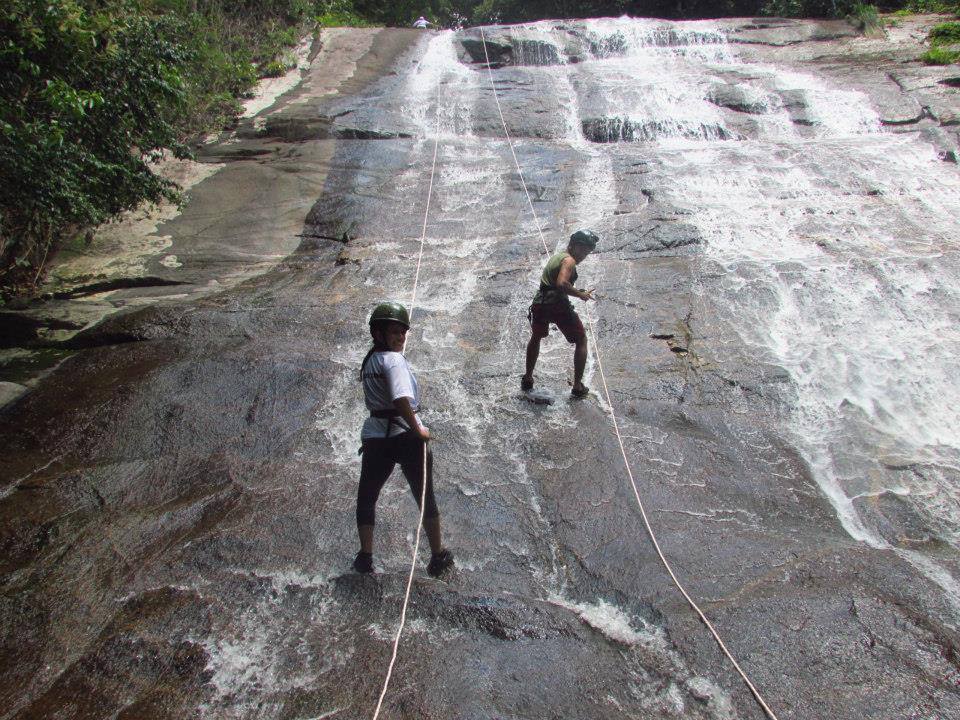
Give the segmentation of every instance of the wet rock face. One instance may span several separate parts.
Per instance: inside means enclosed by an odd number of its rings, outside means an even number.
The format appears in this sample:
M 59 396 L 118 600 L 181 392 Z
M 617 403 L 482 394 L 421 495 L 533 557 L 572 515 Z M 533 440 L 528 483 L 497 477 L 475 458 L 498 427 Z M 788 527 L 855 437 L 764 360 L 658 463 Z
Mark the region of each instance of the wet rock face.
M 861 33 L 849 23 L 843 20 L 827 21 L 803 21 L 781 18 L 760 18 L 749 21 L 733 21 L 726 32 L 730 41 L 738 43 L 763 45 L 777 47 L 796 45 L 804 43 L 818 43 L 858 37 Z
M 498 68 L 509 65 L 523 66 L 527 65 L 540 66 L 560 64 L 569 60 L 569 56 L 554 44 L 548 41 L 528 38 L 517 35 L 507 29 L 491 28 L 485 30 L 482 38 L 478 30 L 468 30 L 458 40 L 461 61 L 477 64 L 488 65 Z
M 744 86 L 725 83 L 715 85 L 708 94 L 708 99 L 715 104 L 739 112 L 751 114 L 763 114 L 771 109 L 775 104 L 769 97 L 749 90 Z
M 638 122 L 622 118 L 604 118 L 602 119 L 583 119 L 582 124 L 583 134 L 588 140 L 599 143 L 644 141 L 651 142 L 665 136 L 677 137 L 676 128 L 669 122 L 654 121 Z M 679 136 L 691 138 L 708 138 L 722 140 L 732 137 L 726 129 L 719 124 L 709 125 L 701 124 L 697 126 L 682 129 Z
M 763 714 L 666 574 L 651 544 L 622 461 L 625 453 L 651 525 L 680 579 L 782 719 L 960 716 L 955 682 L 956 606 L 948 580 L 959 572 L 953 497 L 958 463 L 951 437 L 959 261 L 954 240 L 960 181 L 918 129 L 951 135 L 949 78 L 903 62 L 897 82 L 835 59 L 848 47 L 837 26 L 774 20 L 688 24 L 610 19 L 485 30 L 492 68 L 477 58 L 477 32 L 329 31 L 302 85 L 234 137 L 203 152 L 226 169 L 193 188 L 182 216 L 162 226 L 185 266 L 145 275 L 186 282 L 186 286 L 82 288 L 62 303 L 112 299 L 128 308 L 75 336 L 77 353 L 0 416 L 0 699 L 10 718 L 256 718 L 369 717 L 380 694 L 409 571 L 417 507 L 398 471 L 379 497 L 373 577 L 353 574 L 359 426 L 367 415 L 356 373 L 370 342 L 365 320 L 376 302 L 396 297 L 413 307 L 406 354 L 422 386 L 425 421 L 435 436 L 437 502 L 458 569 L 443 582 L 427 578 L 423 548 L 383 718 L 577 717 L 726 720 Z M 592 337 L 588 400 L 569 400 L 573 350 L 555 328 L 541 346 L 535 385 L 547 402 L 532 404 L 518 390 L 530 330 L 526 316 L 545 258 L 581 226 L 597 231 L 601 246 L 578 266 L 578 287 L 597 287 L 598 302 L 577 304 Z M 150 293 L 188 292 L 211 271 L 247 261 L 259 269 L 228 290 L 135 308 Z M 937 112 L 916 123 L 882 123 L 912 113 L 890 86 Z M 26 342 L 47 341 L 53 328 L 24 322 Z M 497 99 L 514 144 L 504 139 Z M 610 432 L 612 408 L 624 445 Z

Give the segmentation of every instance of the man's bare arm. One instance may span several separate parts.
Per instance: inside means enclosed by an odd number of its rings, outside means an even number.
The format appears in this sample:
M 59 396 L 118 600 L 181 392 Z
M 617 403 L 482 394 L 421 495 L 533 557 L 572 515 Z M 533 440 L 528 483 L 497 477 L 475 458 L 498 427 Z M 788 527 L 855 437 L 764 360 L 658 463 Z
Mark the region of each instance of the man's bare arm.
M 576 289 L 570 281 L 576 263 L 570 256 L 563 260 L 558 274 L 556 287 L 564 293 L 578 298 L 582 300 L 592 300 L 593 289 L 583 291 Z

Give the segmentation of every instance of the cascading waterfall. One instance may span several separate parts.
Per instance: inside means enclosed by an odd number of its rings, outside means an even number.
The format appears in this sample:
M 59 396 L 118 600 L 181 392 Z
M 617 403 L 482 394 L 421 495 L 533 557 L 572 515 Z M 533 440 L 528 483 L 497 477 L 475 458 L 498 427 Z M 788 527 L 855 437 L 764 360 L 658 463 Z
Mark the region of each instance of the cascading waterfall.
M 422 545 L 383 718 L 549 717 L 720 720 L 760 716 L 756 704 L 674 588 L 646 535 L 592 364 L 586 367 L 590 398 L 570 398 L 572 348 L 555 329 L 542 343 L 534 397 L 519 390 L 529 332 L 527 311 L 547 255 L 583 226 L 601 235 L 601 248 L 579 268 L 578 287 L 596 287 L 600 302 L 575 304 L 594 325 L 623 446 L 652 526 L 678 577 L 779 717 L 960 717 L 955 650 L 960 603 L 960 442 L 958 434 L 960 259 L 955 238 L 960 179 L 923 138 L 952 143 L 952 84 L 901 91 L 940 72 L 908 63 L 890 79 L 847 52 L 878 46 L 829 23 L 737 19 L 688 23 L 622 18 L 485 28 L 441 33 L 366 28 L 327 31 L 302 83 L 250 124 L 200 152 L 219 169 L 192 189 L 181 215 L 157 230 L 183 250 L 185 293 L 141 309 L 154 287 L 77 294 L 125 309 L 77 335 L 77 354 L 37 382 L 0 420 L 8 446 L 1 499 L 3 716 L 281 718 L 369 718 L 383 685 L 407 585 L 418 509 L 398 471 L 384 487 L 377 508 L 374 576 L 354 573 L 359 426 L 366 413 L 356 371 L 370 343 L 365 320 L 376 301 L 411 301 L 425 213 L 429 209 L 408 353 L 423 392 L 424 420 L 434 435 L 437 499 L 458 572 L 438 581 L 427 576 Z M 210 266 L 266 257 L 256 276 L 221 293 L 193 295 Z M 841 84 L 747 57 L 779 59 L 850 80 Z M 909 115 L 931 97 L 929 118 Z
M 723 280 L 706 290 L 701 302 L 724 318 L 759 359 L 788 369 L 796 395 L 789 425 L 816 478 L 851 536 L 880 548 L 898 544 L 897 533 L 861 516 L 857 501 L 890 493 L 908 502 L 940 539 L 956 545 L 960 526 L 956 484 L 960 458 L 957 439 L 958 336 L 949 308 L 956 307 L 955 268 L 936 261 L 950 244 L 960 183 L 944 177 L 932 150 L 917 139 L 881 133 L 880 122 L 864 96 L 801 73 L 738 60 L 719 29 L 707 22 L 678 24 L 623 18 L 562 27 L 544 22 L 513 29 L 514 62 L 571 95 L 560 102 L 569 116 L 564 143 L 584 159 L 577 172 L 575 199 L 562 209 L 565 230 L 582 223 L 604 229 L 618 203 L 615 159 L 643 150 L 663 157 L 662 188 L 671 202 L 686 209 L 704 239 L 703 267 L 721 269 Z
M 585 142 L 642 141 L 674 165 L 662 178 L 671 201 L 687 209 L 705 239 L 703 263 L 721 268 L 723 279 L 702 302 L 725 317 L 758 357 L 788 369 L 797 394 L 789 425 L 814 474 L 851 536 L 880 548 L 898 544 L 897 530 L 887 531 L 858 510 L 858 501 L 889 493 L 904 499 L 939 539 L 957 546 L 960 523 L 956 484 L 960 463 L 957 435 L 958 333 L 951 308 L 957 307 L 956 268 L 939 260 L 951 245 L 960 186 L 953 175 L 945 178 L 932 149 L 917 139 L 880 133 L 880 122 L 864 96 L 799 73 L 738 61 L 719 33 L 707 26 L 675 28 L 656 22 L 621 19 L 583 23 L 589 57 L 543 63 L 543 58 L 564 58 L 562 34 L 544 24 L 539 42 L 555 44 L 556 52 L 537 55 L 543 74 L 563 74 L 574 93 L 568 106 L 578 115 L 584 132 L 571 132 L 566 141 L 588 156 L 581 172 L 583 192 L 568 211 L 569 221 L 603 225 L 603 216 L 616 206 L 615 178 L 597 179 L 597 172 L 612 173 L 609 157 L 635 150 L 623 145 L 607 149 Z M 750 122 L 736 127 L 725 122 L 722 96 L 751 114 Z M 536 24 L 524 30 L 532 38 Z
M 558 249 L 577 226 L 615 234 L 618 214 L 639 200 L 628 195 L 618 173 L 631 164 L 643 164 L 662 203 L 679 209 L 703 238 L 691 265 L 701 277 L 698 313 L 718 319 L 738 341 L 708 349 L 722 365 L 727 351 L 787 370 L 792 395 L 785 429 L 851 537 L 879 548 L 895 545 L 897 538 L 858 503 L 889 492 L 911 503 L 939 538 L 955 544 L 960 523 L 956 493 L 956 413 L 950 406 L 960 369 L 947 360 L 934 369 L 924 360 L 940 341 L 951 358 L 960 350 L 947 308 L 958 306 L 951 267 L 938 267 L 939 251 L 950 244 L 951 220 L 937 193 L 955 201 L 959 189 L 931 171 L 934 153 L 914 139 L 882 134 L 877 116 L 859 94 L 795 72 L 739 61 L 716 26 L 619 19 L 567 24 L 538 23 L 510 29 L 512 56 L 495 55 L 494 83 L 508 104 L 514 91 L 548 86 L 561 108 L 548 140 L 517 134 L 513 143 L 549 246 Z M 537 224 L 526 206 L 501 206 L 517 179 L 495 109 L 487 69 L 458 58 L 457 35 L 447 31 L 431 38 L 400 91 L 415 148 L 410 158 L 429 158 L 434 136 L 440 139 L 439 168 L 427 233 L 429 264 L 442 263 L 443 271 L 430 273 L 418 294 L 415 364 L 432 380 L 428 400 L 475 466 L 496 468 L 494 485 L 465 476 L 454 481 L 467 506 L 452 511 L 498 541 L 485 557 L 460 554 L 463 569 L 487 572 L 502 554 L 526 563 L 536 595 L 577 612 L 607 635 L 647 644 L 646 622 L 600 597 L 573 597 L 535 475 L 565 458 L 537 459 L 523 454 L 524 427 L 534 416 L 503 425 L 503 411 L 513 405 L 512 382 L 520 373 L 526 328 L 523 317 L 541 268 Z M 465 391 L 452 369 L 471 332 L 463 318 L 491 313 L 477 278 L 501 270 L 520 270 L 514 290 L 497 310 L 496 357 L 485 371 L 505 380 L 485 382 L 489 395 Z M 318 418 L 343 465 L 356 467 L 353 432 L 364 412 L 358 395 L 349 391 L 363 344 L 343 348 L 343 371 Z M 564 385 L 570 349 L 556 334 L 544 343 L 537 377 L 549 388 Z M 406 296 L 410 260 L 399 237 L 378 260 L 378 273 L 400 298 Z M 670 657 L 677 673 L 710 692 L 712 717 L 727 717 L 729 696 Z M 931 558 L 905 547 L 897 550 L 948 591 L 955 586 L 949 572 Z M 569 413 L 556 405 L 537 414 L 535 422 L 552 432 L 571 433 Z M 388 527 L 408 527 L 409 503 L 401 500 L 381 509 Z M 405 543 L 386 538 L 385 563 L 396 568 L 408 562 L 409 532 Z M 510 262 L 489 252 L 491 236 L 515 236 L 517 253 Z M 416 187 L 427 167 L 418 159 L 399 178 L 399 187 Z M 652 459 L 684 472 L 665 447 L 665 457 Z M 588 279 L 603 261 L 598 257 L 583 268 Z M 562 158 L 560 168 L 542 159 L 544 151 Z M 596 319 L 599 310 L 587 305 L 581 311 Z M 510 227 L 496 212 L 511 212 Z

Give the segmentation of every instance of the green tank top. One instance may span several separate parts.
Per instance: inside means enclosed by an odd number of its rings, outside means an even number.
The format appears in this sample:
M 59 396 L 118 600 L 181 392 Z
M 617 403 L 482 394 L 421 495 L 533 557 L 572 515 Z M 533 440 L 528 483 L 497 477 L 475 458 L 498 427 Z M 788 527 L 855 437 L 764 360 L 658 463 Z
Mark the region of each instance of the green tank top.
M 565 258 L 571 257 L 568 252 L 564 251 L 555 254 L 548 260 L 541 276 L 539 289 L 533 301 L 534 304 L 551 304 L 564 302 L 570 306 L 568 296 L 562 291 L 557 289 L 556 285 L 561 265 Z M 570 281 L 572 285 L 577 279 L 577 273 L 575 268 L 571 274 Z

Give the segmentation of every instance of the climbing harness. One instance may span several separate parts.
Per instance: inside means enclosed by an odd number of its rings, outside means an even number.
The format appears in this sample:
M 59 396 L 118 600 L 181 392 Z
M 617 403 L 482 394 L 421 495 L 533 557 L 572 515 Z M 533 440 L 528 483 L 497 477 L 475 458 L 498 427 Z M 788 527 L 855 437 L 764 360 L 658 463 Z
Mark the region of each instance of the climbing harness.
M 402 414 L 398 411 L 394 409 L 386 409 L 382 410 L 376 410 L 370 411 L 370 416 L 375 418 L 388 420 L 387 426 L 385 431 L 384 438 L 389 438 L 394 422 L 395 418 L 402 418 Z M 413 410 L 414 414 L 417 414 L 421 411 L 419 407 Z M 362 454 L 363 448 L 361 447 L 357 454 Z
M 392 302 L 379 304 L 370 317 L 371 328 L 375 322 L 398 322 L 404 325 L 409 329 L 409 315 L 406 309 L 398 303 Z M 375 418 L 388 420 L 384 436 L 386 438 L 390 437 L 395 418 L 402 418 L 402 414 L 394 408 L 370 410 L 370 416 Z M 381 349 L 374 345 L 367 353 L 361 364 L 359 375 L 361 381 L 368 378 L 380 378 L 384 377 L 382 373 L 366 373 L 365 368 L 372 356 Z M 421 407 L 413 410 L 414 414 L 420 413 Z M 358 456 L 363 453 L 362 444 L 358 451 Z
M 423 442 L 423 471 L 419 518 L 416 528 L 414 545 L 399 623 L 393 644 L 392 653 L 383 685 L 372 719 L 376 720 L 379 716 L 390 681 L 397 656 L 400 639 L 405 623 L 416 565 L 426 504 L 427 472 L 428 463 L 427 443 Z M 440 122 L 439 103 L 439 82 L 437 93 L 436 122 L 432 163 L 427 197 L 426 201 L 417 262 L 411 296 L 409 316 L 412 317 L 415 306 L 424 245 L 437 161 Z
M 727 648 L 717 631 L 682 585 L 661 549 L 649 520 L 633 475 L 620 431 L 611 397 L 606 382 L 596 332 L 592 321 L 587 315 L 587 321 L 604 392 L 615 434 L 619 444 L 627 473 L 637 501 L 645 527 L 661 562 L 674 583 L 688 603 L 711 633 L 724 654 L 744 681 L 761 707 L 772 720 L 778 720 L 777 716 L 765 701 L 758 690 Z M 541 242 L 545 251 L 547 246 L 520 167 L 513 146 L 500 106 L 487 51 L 487 44 L 482 26 L 480 30 L 489 77 L 506 138 L 508 143 L 530 206 L 530 210 L 539 233 Z

